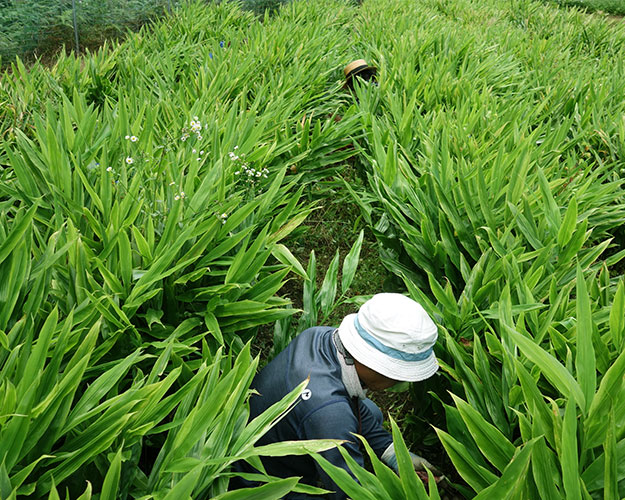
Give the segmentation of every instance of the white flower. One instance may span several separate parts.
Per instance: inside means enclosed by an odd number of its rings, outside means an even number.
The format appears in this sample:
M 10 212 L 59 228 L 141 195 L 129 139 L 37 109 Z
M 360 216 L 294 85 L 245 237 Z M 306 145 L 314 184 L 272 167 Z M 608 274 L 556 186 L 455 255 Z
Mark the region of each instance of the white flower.
M 185 191 L 181 191 L 180 193 L 180 197 L 183 198 L 187 197 L 186 196 L 184 192 Z
M 134 163 L 134 161 L 132 157 L 126 157 L 126 160 L 125 160 L 128 165 L 129 163 L 129 165 Z
M 180 201 L 180 196 L 178 195 L 177 194 L 174 198 L 174 200 L 178 201 L 179 199 Z
M 197 152 L 195 148 L 191 150 L 193 151 L 191 152 L 196 153 Z
M 239 147 L 237 144 L 234 148 L 234 150 L 237 150 Z
M 130 139 L 130 137 L 131 136 L 127 135 L 125 137 L 126 140 Z
M 225 213 L 222 213 L 221 216 L 222 219 L 224 219 L 228 217 L 229 216 Z
M 236 171 L 235 170 L 234 175 L 239 175 L 240 173 L 240 171 Z
M 226 219 L 222 219 L 222 224 L 225 224 L 226 223 Z
M 112 172 L 112 170 L 113 170 L 111 166 L 110 166 L 106 168 L 107 173 L 108 172 Z
M 169 183 L 169 187 L 170 186 L 177 184 L 173 181 Z
M 138 140 L 138 138 L 137 137 L 133 135 L 133 136 L 130 137 L 131 142 L 137 142 Z
M 202 155 L 204 154 L 204 152 L 202 149 L 199 154 Z
M 197 122 L 199 122 L 199 118 L 196 116 L 194 116 L 194 120 Z
M 201 141 L 202 140 L 202 136 L 198 134 L 197 137 L 197 139 Z

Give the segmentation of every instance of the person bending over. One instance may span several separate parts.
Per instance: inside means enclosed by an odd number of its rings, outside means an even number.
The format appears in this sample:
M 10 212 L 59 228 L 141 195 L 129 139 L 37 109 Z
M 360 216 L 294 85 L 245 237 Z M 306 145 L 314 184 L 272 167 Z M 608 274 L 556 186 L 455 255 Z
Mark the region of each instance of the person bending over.
M 365 463 L 356 439 L 351 433 L 358 433 L 364 437 L 380 459 L 393 469 L 398 470 L 391 434 L 384 429 L 382 411 L 366 396 L 367 390 L 378 391 L 386 389 L 401 381 L 418 382 L 431 377 L 438 370 L 438 363 L 432 349 L 437 339 L 437 327 L 420 304 L 403 295 L 394 293 L 380 293 L 364 303 L 356 314 L 347 314 L 338 328 L 319 326 L 304 331 L 255 376 L 252 386 L 259 394 L 250 397 L 250 421 L 290 392 L 309 376 L 311 380 L 301 394 L 301 401 L 263 437 L 258 441 L 259 445 L 291 440 L 330 439 L 346 440 L 344 447 L 361 467 Z M 318 485 L 335 492 L 328 497 L 334 500 L 343 499 L 347 497 L 310 456 L 288 456 L 284 457 L 263 457 L 262 461 L 269 475 L 283 477 L 302 476 L 302 482 L 312 485 Z M 337 448 L 321 453 L 327 460 L 351 473 Z M 415 469 L 434 468 L 424 459 L 411 453 Z M 234 468 L 242 472 L 254 472 L 250 465 L 239 461 Z M 285 497 L 290 500 L 316 498 L 292 492 Z M 238 478 L 234 487 L 253 486 L 254 484 Z

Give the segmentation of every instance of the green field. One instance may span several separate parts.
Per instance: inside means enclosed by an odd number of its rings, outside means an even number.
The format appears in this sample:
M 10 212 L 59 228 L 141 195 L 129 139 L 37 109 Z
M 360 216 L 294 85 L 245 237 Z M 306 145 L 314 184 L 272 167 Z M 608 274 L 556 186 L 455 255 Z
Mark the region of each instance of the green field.
M 436 458 L 462 497 L 484 499 L 618 499 L 625 496 L 625 228 L 625 23 L 548 3 L 525 0 L 366 0 L 362 3 L 299 1 L 282 7 L 276 15 L 259 18 L 233 4 L 186 3 L 154 25 L 85 56 L 62 55 L 51 64 L 26 66 L 18 59 L 0 78 L 0 498 L 155 498 L 282 498 L 289 490 L 311 491 L 295 479 L 263 478 L 268 483 L 255 491 L 227 492 L 232 462 L 285 452 L 314 454 L 336 443 L 317 442 L 257 447 L 258 438 L 299 398 L 299 388 L 261 418 L 247 423 L 249 387 L 258 367 L 307 326 L 334 323 L 375 292 L 400 291 L 421 302 L 439 326 L 440 375 L 397 396 L 409 413 L 387 406 L 411 449 Z M 438 498 L 434 485 L 427 492 L 414 472 L 401 468 L 398 478 L 372 457 L 373 469 L 353 468 L 357 479 L 337 476 L 337 482 L 353 499 Z M 361 57 L 378 67 L 378 85 L 358 85 L 353 95 L 343 88 L 342 66 Z M 399 432 L 394 433 L 399 455 L 406 449 Z

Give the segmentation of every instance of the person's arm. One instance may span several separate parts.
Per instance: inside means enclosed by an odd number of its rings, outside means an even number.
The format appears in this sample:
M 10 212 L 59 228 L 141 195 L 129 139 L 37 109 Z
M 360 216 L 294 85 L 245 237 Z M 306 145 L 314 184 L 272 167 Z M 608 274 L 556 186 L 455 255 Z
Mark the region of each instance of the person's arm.
M 397 472 L 398 468 L 397 461 L 393 444 L 392 435 L 382 426 L 383 418 L 381 411 L 371 400 L 365 399 L 360 402 L 360 406 L 362 426 L 362 433 L 376 454 L 384 463 Z M 413 465 L 416 471 L 425 471 L 426 468 L 430 469 L 435 475 L 440 475 L 440 472 L 425 459 L 411 452 L 410 453 Z

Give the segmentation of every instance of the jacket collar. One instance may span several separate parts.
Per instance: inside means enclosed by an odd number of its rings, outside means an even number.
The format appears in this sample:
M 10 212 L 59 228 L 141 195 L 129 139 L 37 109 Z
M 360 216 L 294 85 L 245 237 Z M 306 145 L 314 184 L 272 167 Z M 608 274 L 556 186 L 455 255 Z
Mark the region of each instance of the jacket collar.
M 337 356 L 341 369 L 341 375 L 342 381 L 350 397 L 350 398 L 357 397 L 360 399 L 366 399 L 366 390 L 362 388 L 354 363 L 353 359 L 345 349 L 339 337 L 337 328 L 332 334 L 333 342 L 337 352 Z

